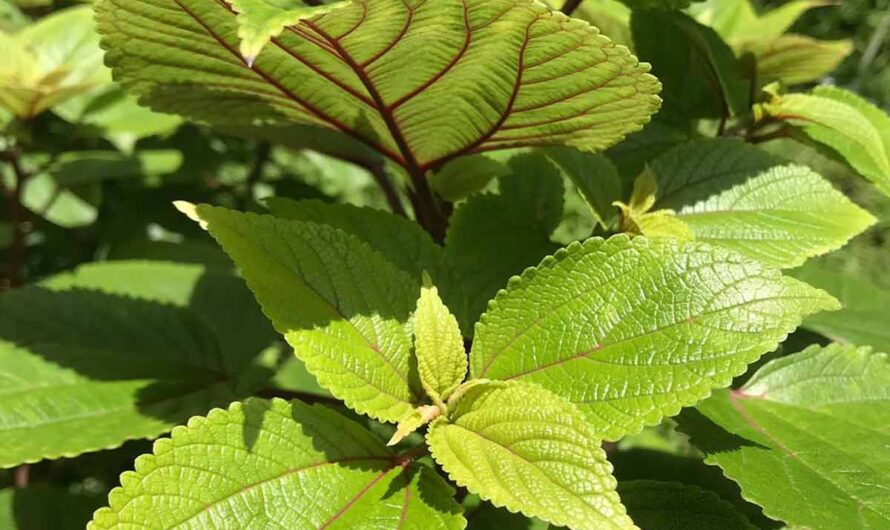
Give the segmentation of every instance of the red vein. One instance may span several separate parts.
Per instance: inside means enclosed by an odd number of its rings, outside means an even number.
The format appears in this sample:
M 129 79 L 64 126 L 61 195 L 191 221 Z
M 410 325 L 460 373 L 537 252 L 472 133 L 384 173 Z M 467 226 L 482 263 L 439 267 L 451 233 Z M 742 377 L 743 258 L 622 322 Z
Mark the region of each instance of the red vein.
M 365 486 L 342 508 L 330 518 L 317 528 L 319 530 L 323 530 L 339 519 L 375 485 L 387 475 L 393 468 L 391 467 L 386 469 L 379 474 L 369 483 Z
M 360 27 L 364 24 L 368 14 L 368 6 L 366 2 L 361 2 L 360 4 L 362 8 L 362 14 L 358 21 L 348 30 L 344 33 L 336 37 L 337 40 L 340 41 L 344 39 L 356 31 Z M 322 19 L 320 17 L 315 21 L 317 22 Z
M 376 109 L 383 120 L 402 155 L 401 163 L 414 175 L 422 175 L 415 156 L 402 133 L 400 128 L 396 122 L 394 115 L 386 110 L 386 106 L 377 88 L 363 67 L 356 62 L 340 42 L 325 33 L 322 29 L 307 21 L 306 24 L 323 37 L 336 49 L 343 59 L 353 70 L 362 82 L 375 104 Z
M 392 112 L 402 105 L 427 89 L 438 81 L 443 77 L 463 58 L 471 43 L 472 39 L 472 30 L 470 26 L 469 15 L 469 9 L 466 0 L 461 0 L 463 6 L 465 30 L 465 36 L 463 46 L 447 65 L 441 69 L 432 77 L 407 94 L 403 96 L 389 106 L 388 111 Z
M 428 163 L 421 169 L 425 170 L 443 164 L 453 159 L 473 151 L 476 148 L 484 143 L 496 133 L 505 122 L 511 114 L 520 90 L 521 89 L 524 69 L 525 53 L 531 39 L 530 34 L 531 27 L 541 18 L 536 16 L 526 27 L 524 40 L 520 49 L 517 73 L 512 92 L 507 104 L 501 114 L 498 120 L 483 134 L 475 141 L 455 152 Z
M 407 11 L 407 15 L 401 31 L 385 46 L 377 53 L 369 59 L 359 65 L 363 68 L 366 68 L 387 54 L 403 39 L 412 23 L 414 18 L 415 9 L 421 6 L 422 2 L 413 8 L 406 3 L 405 0 L 402 0 L 402 3 L 405 7 Z
M 408 508 L 410 499 L 410 481 L 405 487 L 405 492 L 403 500 L 403 504 L 398 523 L 397 530 L 403 528 L 405 522 L 407 517 Z

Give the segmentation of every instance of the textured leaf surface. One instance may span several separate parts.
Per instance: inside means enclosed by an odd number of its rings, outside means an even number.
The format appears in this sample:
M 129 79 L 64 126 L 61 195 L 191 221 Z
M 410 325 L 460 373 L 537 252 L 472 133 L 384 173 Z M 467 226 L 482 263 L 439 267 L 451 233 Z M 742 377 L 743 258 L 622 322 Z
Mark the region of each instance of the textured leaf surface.
M 465 334 L 471 334 L 472 326 L 499 289 L 505 287 L 508 279 L 535 264 L 559 247 L 550 238 L 562 217 L 564 193 L 562 176 L 557 168 L 541 154 L 527 154 L 510 159 L 511 174 L 500 179 L 500 193 L 473 196 L 455 211 L 447 233 L 445 255 L 446 261 L 456 272 L 469 299 L 467 312 L 460 321 Z
M 641 480 L 619 483 L 618 490 L 621 498 L 634 522 L 643 530 L 712 530 L 718 528 L 722 530 L 752 530 L 756 528 L 731 504 L 721 499 L 715 494 L 697 487 L 673 482 L 664 482 Z
M 99 25 L 115 77 L 154 108 L 221 125 L 255 125 L 258 120 L 277 123 L 301 123 L 346 132 L 413 171 L 431 170 L 460 154 L 524 145 L 565 144 L 591 150 L 607 148 L 644 124 L 659 105 L 657 80 L 623 47 L 619 47 L 582 21 L 572 20 L 531 0 L 353 1 L 333 11 L 287 27 L 258 57 L 252 69 L 240 57 L 234 9 L 226 3 L 209 0 L 104 0 L 97 5 Z
M 692 441 L 707 454 L 706 461 L 720 466 L 728 476 L 739 483 L 746 498 L 763 506 L 766 514 L 794 526 L 817 528 L 886 528 L 890 519 L 890 500 L 886 494 L 886 485 L 890 480 L 890 457 L 886 450 L 890 440 L 890 426 L 885 418 L 890 401 L 890 364 L 885 354 L 872 353 L 868 348 L 833 345 L 823 348 L 814 346 L 798 354 L 776 360 L 766 365 L 739 391 L 720 391 L 697 408 L 700 413 L 683 419 L 680 426 L 692 435 Z
M 449 413 L 449 418 L 435 421 L 427 435 L 432 455 L 454 481 L 496 505 L 549 521 L 556 525 L 580 529 L 634 528 L 615 492 L 616 484 L 596 432 L 577 409 L 550 392 L 536 385 L 518 383 L 490 382 L 475 385 L 466 391 Z
M 456 202 L 484 189 L 491 181 L 509 174 L 506 165 L 486 154 L 477 154 L 458 158 L 444 165 L 441 169 L 430 176 L 430 185 L 437 194 L 448 201 Z
M 890 195 L 890 118 L 881 110 L 855 94 L 837 87 L 821 86 L 813 90 L 811 94 L 791 94 L 774 96 L 771 101 L 760 106 L 762 112 L 799 128 L 802 134 L 832 151 L 834 155 L 845 161 L 858 172 L 872 182 L 886 195 Z
M 95 530 L 109 528 L 257 528 L 280 527 L 299 529 L 391 528 L 457 530 L 466 524 L 458 506 L 451 498 L 453 491 L 430 467 L 400 462 L 375 435 L 327 408 L 294 402 L 253 400 L 234 404 L 227 410 L 212 410 L 208 416 L 191 418 L 187 427 L 177 427 L 170 438 L 157 441 L 152 454 L 137 458 L 135 470 L 122 474 L 120 487 L 110 492 L 109 506 L 98 511 L 88 528 Z
M 274 338 L 240 280 L 228 274 L 206 272 L 199 266 L 141 263 L 96 264 L 51 279 L 43 286 L 11 291 L 0 298 L 0 468 L 116 446 L 127 440 L 157 436 L 188 417 L 246 395 L 262 382 L 261 374 L 249 370 L 254 359 Z
M 241 39 L 240 51 L 243 57 L 252 65 L 261 49 L 274 37 L 278 37 L 286 27 L 296 25 L 301 21 L 329 11 L 335 6 L 325 5 L 310 5 L 299 0 L 293 1 L 271 0 L 231 0 L 230 5 L 237 13 L 238 35 Z
M 511 283 L 507 290 L 500 293 L 478 325 L 470 357 L 471 377 L 536 382 L 577 405 L 589 415 L 599 436 L 611 440 L 620 438 L 704 398 L 715 388 L 728 384 L 732 377 L 744 372 L 746 365 L 772 349 L 809 314 L 838 307 L 837 302 L 826 294 L 736 254 L 703 244 L 618 236 L 605 241 L 597 238 L 569 246 Z
M 821 176 L 804 166 L 786 164 L 765 154 L 758 148 L 738 141 L 709 139 L 696 141 L 677 148 L 657 159 L 652 167 L 658 181 L 659 197 L 655 204 L 655 209 L 670 208 L 677 212 L 677 219 L 689 226 L 696 239 L 732 249 L 771 266 L 792 267 L 802 264 L 807 258 L 827 253 L 840 247 L 875 223 L 874 217 L 853 203 Z
M 0 66 L 0 106 L 21 118 L 31 118 L 75 95 L 86 92 L 110 81 L 110 74 L 102 63 L 102 55 L 90 7 L 84 6 L 61 11 L 45 18 L 13 34 L 0 33 L 0 45 L 3 49 L 4 59 Z
M 437 290 L 434 286 L 425 284 L 422 288 L 414 317 L 415 353 L 421 382 L 428 395 L 433 398 L 434 402 L 444 398 L 466 378 L 468 361 L 462 337 L 457 321 L 440 299 Z
M 398 269 L 358 238 L 326 225 L 242 213 L 201 204 L 191 213 L 203 223 L 236 263 L 266 314 L 321 385 L 358 412 L 386 422 L 397 422 L 412 410 L 421 395 L 419 382 L 410 369 L 411 339 L 409 317 L 414 307 L 420 283 Z
M 660 11 L 638 11 L 633 13 L 631 21 L 636 51 L 642 59 L 653 64 L 653 72 L 664 85 L 665 109 L 674 109 L 688 119 L 713 118 L 742 114 L 747 111 L 749 87 L 743 71 L 732 50 L 711 28 L 702 25 L 683 13 Z
M 793 272 L 794 277 L 825 290 L 841 301 L 843 307 L 840 311 L 809 316 L 802 325 L 837 342 L 872 346 L 881 351 L 890 351 L 890 327 L 887 323 L 890 312 L 890 292 L 857 277 L 852 274 L 833 271 L 817 264 L 808 265 Z

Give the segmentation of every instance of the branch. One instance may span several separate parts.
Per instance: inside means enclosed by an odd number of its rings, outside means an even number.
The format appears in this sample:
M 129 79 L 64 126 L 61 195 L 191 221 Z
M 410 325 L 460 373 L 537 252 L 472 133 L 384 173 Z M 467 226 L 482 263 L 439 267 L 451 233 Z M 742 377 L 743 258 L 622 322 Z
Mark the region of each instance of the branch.
M 390 179 L 381 163 L 376 165 L 364 168 L 370 172 L 375 181 L 381 189 L 393 213 L 406 218 L 407 214 L 401 201 L 397 190 Z
M 561 10 L 565 15 L 571 16 L 574 12 L 580 5 L 582 2 L 582 0 L 566 0 L 566 1 Z

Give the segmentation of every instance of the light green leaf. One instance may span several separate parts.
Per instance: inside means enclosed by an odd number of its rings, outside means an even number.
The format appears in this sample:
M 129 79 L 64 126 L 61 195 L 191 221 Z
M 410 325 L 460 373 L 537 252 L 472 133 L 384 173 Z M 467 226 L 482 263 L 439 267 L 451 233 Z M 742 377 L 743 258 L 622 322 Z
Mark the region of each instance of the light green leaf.
M 178 204 L 181 209 L 205 226 L 237 265 L 266 314 L 321 385 L 356 411 L 386 422 L 397 422 L 414 409 L 422 394 L 415 372 L 410 369 L 411 333 L 409 318 L 414 309 L 419 282 L 398 269 L 358 238 L 338 229 L 325 225 L 238 212 L 206 205 L 194 207 Z
M 800 353 L 773 361 L 759 370 L 743 388 L 733 391 L 722 390 L 681 419 L 681 427 L 692 436 L 692 442 L 706 453 L 706 462 L 720 466 L 725 474 L 740 484 L 744 496 L 762 506 L 766 514 L 794 526 L 817 528 L 885 528 L 890 522 L 890 507 L 885 486 L 890 480 L 890 454 L 885 450 L 890 443 L 890 425 L 886 420 L 886 411 L 890 405 L 890 364 L 886 355 L 873 353 L 867 348 L 834 345 L 823 348 L 814 346 Z
M 555 251 L 559 246 L 551 241 L 551 235 L 561 220 L 564 195 L 563 179 L 559 171 L 542 153 L 518 155 L 510 160 L 511 174 L 500 179 L 500 193 L 475 195 L 457 208 L 451 219 L 446 238 L 445 258 L 447 263 L 457 274 L 468 297 L 468 309 L 460 320 L 462 329 L 467 336 L 471 334 L 473 325 L 499 289 L 503 288 L 510 277 L 537 263 L 545 256 Z
M 230 274 L 206 271 L 200 266 L 148 263 L 111 263 L 86 266 L 73 273 L 55 276 L 42 285 L 7 292 L 0 300 L 0 468 L 112 447 L 131 439 L 155 437 L 195 414 L 245 396 L 269 375 L 251 368 L 256 357 L 274 338 L 241 281 Z
M 663 95 L 666 109 L 671 109 L 689 119 L 729 117 L 746 113 L 749 109 L 749 83 L 742 68 L 731 49 L 712 29 L 702 25 L 683 13 L 650 11 L 638 11 L 633 13 L 631 22 L 634 36 L 635 48 L 641 59 L 651 63 L 655 74 L 664 85 Z
M 694 486 L 681 484 L 676 482 L 662 482 L 647 480 L 619 482 L 618 491 L 628 513 L 642 530 L 685 530 L 694 529 L 755 530 L 755 528 L 734 506 L 713 493 Z
M 622 179 L 614 165 L 603 154 L 596 154 L 584 153 L 574 149 L 562 147 L 546 148 L 542 151 L 569 177 L 592 210 L 594 216 L 603 228 L 608 228 L 614 223 L 616 216 L 616 210 L 613 203 L 624 198 Z
M 820 41 L 806 36 L 789 34 L 777 38 L 770 42 L 755 42 L 745 49 L 754 53 L 757 61 L 758 81 L 763 84 L 779 81 L 786 85 L 802 84 L 817 81 L 834 71 L 839 65 L 853 50 L 853 44 L 850 40 L 828 41 Z
M 819 86 L 809 94 L 774 94 L 769 102 L 759 105 L 759 112 L 798 128 L 800 133 L 814 142 L 823 146 L 834 156 L 844 161 L 871 182 L 886 195 L 890 195 L 890 118 L 883 111 L 851 92 L 836 87 Z
M 417 358 L 418 370 L 423 388 L 436 404 L 440 403 L 466 378 L 468 361 L 461 333 L 457 321 L 439 297 L 437 288 L 426 279 L 417 303 L 417 308 L 414 316 L 415 354 Z
M 692 240 L 693 236 L 691 229 L 684 223 L 678 219 L 675 212 L 667 209 L 651 211 L 656 202 L 657 185 L 656 178 L 650 169 L 646 168 L 636 180 L 634 184 L 633 192 L 627 205 L 619 200 L 613 203 L 621 211 L 620 224 L 621 231 L 629 234 L 644 235 L 651 238 L 658 237 L 671 237 L 683 240 Z
M 540 386 L 521 383 L 487 382 L 470 387 L 450 410 L 448 416 L 433 423 L 427 436 L 432 455 L 453 481 L 495 505 L 548 521 L 556 525 L 582 530 L 624 528 L 635 528 L 615 492 L 616 482 L 600 445 L 599 434 L 576 408 Z
M 887 326 L 887 318 L 890 313 L 890 292 L 848 273 L 832 271 L 818 264 L 809 264 L 791 273 L 798 279 L 825 290 L 842 302 L 843 308 L 837 312 L 813 315 L 804 321 L 803 326 L 838 342 L 852 344 L 866 344 L 884 351 L 890 351 L 890 326 Z
M 90 6 L 81 6 L 57 12 L 13 34 L 0 34 L 0 43 L 4 51 L 4 60 L 0 65 L 0 106 L 21 118 L 31 118 L 75 95 L 89 91 L 110 81 L 110 73 L 104 66 Z
M 252 69 L 241 60 L 235 9 L 215 0 L 152 0 L 142 3 L 125 0 L 102 0 L 95 5 L 108 62 L 123 85 L 156 110 L 183 114 L 190 118 L 225 127 L 295 124 L 312 125 L 347 133 L 416 174 L 424 174 L 461 155 L 511 147 L 561 143 L 588 150 L 603 150 L 642 126 L 659 106 L 659 84 L 625 47 L 618 47 L 583 21 L 572 20 L 531 0 L 468 0 L 464 2 L 434 2 L 387 0 L 372 3 L 352 1 L 333 11 L 289 26 L 260 53 Z
M 573 244 L 511 282 L 507 290 L 499 293 L 477 326 L 470 361 L 472 377 L 538 383 L 574 403 L 589 415 L 599 436 L 615 441 L 706 397 L 712 389 L 726 385 L 750 363 L 771 350 L 810 313 L 838 308 L 838 302 L 828 295 L 734 253 L 702 244 L 666 239 L 653 240 L 616 236 L 606 241 L 596 238 Z
M 478 154 L 458 158 L 446 164 L 430 176 L 430 185 L 437 194 L 448 201 L 455 202 L 465 198 L 472 194 L 485 188 L 488 183 L 509 173 L 507 167 L 501 162 L 489 156 L 482 154 Z
M 134 471 L 123 473 L 120 486 L 110 493 L 108 507 L 98 510 L 88 528 L 94 530 L 129 527 L 198 529 L 211 528 L 228 529 L 281 527 L 297 529 L 341 529 L 366 527 L 371 523 L 382 528 L 458 530 L 467 524 L 452 498 L 454 491 L 431 468 L 404 460 L 390 452 L 376 436 L 358 424 L 322 406 L 252 399 L 190 420 L 187 427 L 175 428 L 171 437 L 156 441 L 152 454 L 137 458 Z
M 296 25 L 303 21 L 331 11 L 336 8 L 338 4 L 309 5 L 300 0 L 231 0 L 231 6 L 237 13 L 238 35 L 241 39 L 240 52 L 249 65 L 253 65 L 258 54 L 269 42 L 273 38 L 279 36 L 286 27 Z
M 820 0 L 791 0 L 774 9 L 758 14 L 750 0 L 709 0 L 695 6 L 690 10 L 698 21 L 712 27 L 725 39 L 731 42 L 734 46 L 746 42 L 769 42 L 782 36 L 802 14 L 811 9 L 834 4 L 830 1 Z
M 399 421 L 396 431 L 387 443 L 387 446 L 394 446 L 401 442 L 404 438 L 413 433 L 423 426 L 428 424 L 440 415 L 443 409 L 435 405 L 422 405 L 410 413 Z
M 808 258 L 835 250 L 875 223 L 874 217 L 853 203 L 826 180 L 807 167 L 785 163 L 766 154 L 758 148 L 735 140 L 707 139 L 689 143 L 672 150 L 655 161 L 652 167 L 658 181 L 659 193 L 654 208 L 676 210 L 678 221 L 687 225 L 697 240 L 732 249 L 768 265 L 785 268 L 798 266 Z

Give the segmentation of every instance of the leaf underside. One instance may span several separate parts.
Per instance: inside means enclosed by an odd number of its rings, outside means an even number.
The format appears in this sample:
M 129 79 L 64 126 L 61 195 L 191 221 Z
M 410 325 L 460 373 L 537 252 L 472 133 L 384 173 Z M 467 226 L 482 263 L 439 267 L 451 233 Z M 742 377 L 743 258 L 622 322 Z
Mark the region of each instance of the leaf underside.
M 511 283 L 492 303 L 477 326 L 470 361 L 472 377 L 536 382 L 577 405 L 588 414 L 602 438 L 616 440 L 706 397 L 712 389 L 728 384 L 732 377 L 745 371 L 746 366 L 773 348 L 808 315 L 823 310 L 838 309 L 837 301 L 825 293 L 782 275 L 742 256 L 704 244 L 664 239 L 651 240 L 618 236 L 605 241 L 597 238 L 569 246 Z
M 95 6 L 104 48 L 117 79 L 153 108 L 220 125 L 250 125 L 260 122 L 309 124 L 348 133 L 412 171 L 432 169 L 457 156 L 488 150 L 529 145 L 566 144 L 589 150 L 603 150 L 642 126 L 659 106 L 659 84 L 626 48 L 617 46 L 586 23 L 552 12 L 532 0 L 356 1 L 288 27 L 262 51 L 252 69 L 239 57 L 236 15 L 228 4 L 211 0 L 103 0 Z

